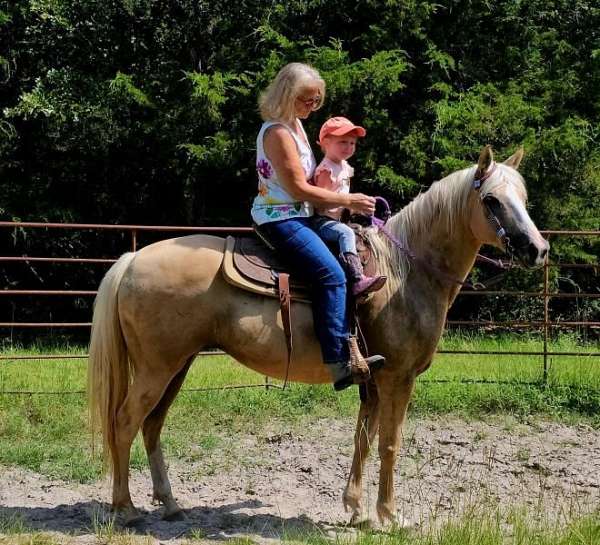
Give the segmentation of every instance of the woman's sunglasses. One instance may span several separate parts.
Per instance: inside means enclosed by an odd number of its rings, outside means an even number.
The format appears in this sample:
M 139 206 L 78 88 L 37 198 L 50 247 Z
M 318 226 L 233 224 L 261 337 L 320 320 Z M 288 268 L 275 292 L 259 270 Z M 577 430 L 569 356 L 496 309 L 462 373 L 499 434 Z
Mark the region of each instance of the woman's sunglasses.
M 318 108 L 321 104 L 322 103 L 322 99 L 321 95 L 317 95 L 317 96 L 309 99 L 305 99 L 301 97 L 297 97 L 297 100 L 304 104 L 307 107 L 314 109 Z

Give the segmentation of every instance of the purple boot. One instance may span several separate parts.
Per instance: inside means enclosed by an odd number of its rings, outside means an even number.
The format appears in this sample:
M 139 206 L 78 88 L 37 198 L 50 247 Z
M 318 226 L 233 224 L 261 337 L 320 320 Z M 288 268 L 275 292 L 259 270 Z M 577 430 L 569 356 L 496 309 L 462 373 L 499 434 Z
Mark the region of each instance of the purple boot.
M 352 283 L 352 294 L 356 297 L 381 289 L 387 280 L 387 276 L 378 276 L 370 277 L 364 275 L 362 264 L 358 255 L 346 251 L 341 257 L 341 260 L 345 267 L 349 279 Z

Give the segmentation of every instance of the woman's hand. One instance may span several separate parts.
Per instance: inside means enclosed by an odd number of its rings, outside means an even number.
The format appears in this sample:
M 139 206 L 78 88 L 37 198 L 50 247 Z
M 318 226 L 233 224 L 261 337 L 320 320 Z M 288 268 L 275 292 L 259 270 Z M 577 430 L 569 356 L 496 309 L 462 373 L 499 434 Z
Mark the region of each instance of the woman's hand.
M 347 196 L 350 198 L 350 204 L 348 208 L 350 208 L 351 212 L 369 216 L 373 215 L 375 211 L 375 205 L 376 201 L 375 198 L 361 193 L 352 193 Z

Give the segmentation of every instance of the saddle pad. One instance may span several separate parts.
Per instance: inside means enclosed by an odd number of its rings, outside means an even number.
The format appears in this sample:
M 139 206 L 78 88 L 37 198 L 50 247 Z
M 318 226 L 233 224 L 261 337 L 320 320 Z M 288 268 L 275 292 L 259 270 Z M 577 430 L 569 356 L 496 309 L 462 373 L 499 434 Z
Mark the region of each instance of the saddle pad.
M 277 272 L 286 272 L 281 262 L 277 260 L 273 251 L 269 249 L 261 242 L 249 237 L 236 237 L 228 236 L 226 240 L 224 259 L 221 267 L 224 277 L 229 283 L 242 289 L 266 296 L 278 298 L 279 294 L 276 281 Z M 290 294 L 292 300 L 310 303 L 310 297 L 308 285 L 295 281 L 290 278 Z

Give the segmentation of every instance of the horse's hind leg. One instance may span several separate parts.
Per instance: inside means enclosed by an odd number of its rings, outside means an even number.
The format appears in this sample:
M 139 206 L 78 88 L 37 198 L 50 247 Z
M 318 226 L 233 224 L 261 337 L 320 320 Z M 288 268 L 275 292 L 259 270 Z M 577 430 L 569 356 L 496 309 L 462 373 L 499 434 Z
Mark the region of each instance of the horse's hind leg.
M 362 481 L 364 466 L 372 443 L 379 425 L 379 399 L 375 384 L 371 382 L 365 386 L 365 395 L 361 402 L 354 439 L 355 448 L 351 470 L 343 497 L 343 502 L 346 510 L 352 510 L 351 524 L 355 524 L 361 521 L 362 515 Z
M 160 435 L 168 410 L 179 391 L 182 385 L 193 359 L 192 357 L 170 382 L 160 401 L 146 418 L 143 424 L 143 434 L 145 446 L 149 462 L 153 485 L 153 499 L 165 505 L 164 520 L 182 520 L 184 516 L 183 512 L 174 499 L 166 469 L 160 441 Z
M 114 465 L 113 486 L 113 508 L 123 516 L 126 525 L 135 523 L 141 517 L 132 502 L 129 489 L 129 466 L 131 445 L 143 421 L 159 402 L 173 375 L 154 367 L 150 373 L 142 374 L 138 368 L 124 402 L 117 412 L 115 426 L 115 441 L 116 449 L 112 452 Z

